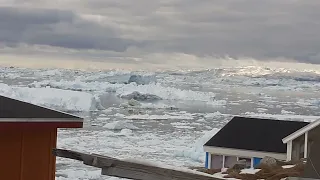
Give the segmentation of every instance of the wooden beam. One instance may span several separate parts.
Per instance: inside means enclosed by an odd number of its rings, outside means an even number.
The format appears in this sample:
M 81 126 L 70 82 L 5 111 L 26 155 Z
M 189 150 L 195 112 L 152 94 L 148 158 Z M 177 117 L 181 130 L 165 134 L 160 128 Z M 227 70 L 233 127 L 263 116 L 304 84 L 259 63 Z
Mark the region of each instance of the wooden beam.
M 292 158 L 292 147 L 293 143 L 291 139 L 288 143 L 287 141 L 287 161 L 290 161 Z
M 212 159 L 212 154 L 208 152 L 208 169 L 211 169 Z
M 304 141 L 304 158 L 307 158 L 308 152 L 308 131 L 306 132 L 304 138 L 305 136 Z
M 226 156 L 224 155 L 221 157 L 223 158 L 222 161 L 222 168 L 225 168 L 225 162 Z
M 203 173 L 191 170 L 186 171 L 167 168 L 161 167 L 154 165 L 128 161 L 116 159 L 111 157 L 94 154 L 87 154 L 74 151 L 59 149 L 53 149 L 53 153 L 55 156 L 67 158 L 76 160 L 83 161 L 84 164 L 102 169 L 102 175 L 114 176 L 115 177 L 125 178 L 137 180 L 156 180 L 154 179 L 161 180 L 219 180 L 221 179 L 213 177 L 208 174 Z

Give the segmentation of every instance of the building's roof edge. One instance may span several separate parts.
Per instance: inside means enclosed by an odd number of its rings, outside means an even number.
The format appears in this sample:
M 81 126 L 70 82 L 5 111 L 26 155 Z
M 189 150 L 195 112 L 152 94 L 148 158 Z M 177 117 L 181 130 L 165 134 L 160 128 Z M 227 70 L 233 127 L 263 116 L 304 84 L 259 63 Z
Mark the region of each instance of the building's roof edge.
M 252 150 L 237 149 L 231 148 L 227 148 L 211 146 L 204 146 L 203 148 L 205 152 L 208 152 L 213 154 L 222 155 L 232 156 L 243 157 L 252 157 L 263 158 L 267 156 L 273 157 L 278 159 L 285 160 L 286 158 L 286 152 L 268 152 Z
M 285 144 L 290 141 L 295 139 L 305 133 L 311 130 L 316 127 L 320 124 L 320 119 L 318 119 L 313 122 L 296 131 L 293 133 L 282 139 L 283 143 L 285 143 Z
M 83 118 L 72 114 L 68 113 L 58 110 L 53 109 L 48 107 L 43 106 L 28 102 L 13 98 L 3 95 L 0 95 L 0 97 L 3 97 L 11 100 L 14 101 L 21 103 L 30 105 L 40 108 L 46 109 L 46 110 L 61 114 L 68 116 L 60 119 L 82 119 L 83 121 Z M 36 118 L 40 118 L 42 117 L 38 117 Z M 45 119 L 47 118 L 42 118 Z M 59 119 L 58 117 L 57 119 Z
M 281 154 L 286 154 L 286 152 L 270 152 L 266 151 L 252 150 L 245 149 L 235 148 L 222 147 L 212 146 L 205 145 L 203 146 L 204 150 L 206 148 L 215 148 L 220 149 L 231 150 L 244 151 L 253 152 L 266 153 Z
M 23 123 L 30 122 L 52 122 L 69 123 L 76 122 L 76 123 L 85 121 L 81 118 L 0 118 L 0 123 L 4 123 L 4 122 L 8 123 L 19 122 L 25 122 Z

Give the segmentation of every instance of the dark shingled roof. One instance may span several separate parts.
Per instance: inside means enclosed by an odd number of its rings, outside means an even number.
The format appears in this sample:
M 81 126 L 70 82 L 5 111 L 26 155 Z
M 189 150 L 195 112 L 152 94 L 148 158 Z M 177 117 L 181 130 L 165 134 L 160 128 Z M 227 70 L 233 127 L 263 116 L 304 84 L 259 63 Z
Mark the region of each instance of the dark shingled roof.
M 286 145 L 282 141 L 283 138 L 287 136 L 310 123 L 306 122 L 290 121 L 279 120 L 265 119 L 254 118 L 240 117 L 234 117 L 231 121 L 226 124 L 220 131 L 205 144 L 205 146 L 212 146 L 216 147 L 237 149 L 257 151 L 271 152 L 278 153 L 286 153 Z
M 54 119 L 67 119 L 82 120 L 82 118 L 65 113 L 53 110 L 43 107 L 32 104 L 14 99 L 3 96 L 0 95 L 0 118 L 21 118 L 19 119 L 28 118 L 33 118 Z

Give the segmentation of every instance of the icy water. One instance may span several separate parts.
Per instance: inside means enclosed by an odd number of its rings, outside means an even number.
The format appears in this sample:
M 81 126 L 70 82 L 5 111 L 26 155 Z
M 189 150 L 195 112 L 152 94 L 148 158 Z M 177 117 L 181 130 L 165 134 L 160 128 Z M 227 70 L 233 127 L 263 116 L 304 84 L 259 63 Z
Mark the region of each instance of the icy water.
M 160 72 L 142 72 L 108 71 L 91 72 L 71 70 L 51 69 L 0 68 L 0 94 L 82 116 L 85 118 L 84 128 L 72 130 L 60 129 L 58 136 L 58 148 L 62 148 L 85 152 L 98 153 L 119 158 L 133 158 L 182 167 L 195 166 L 204 166 L 204 154 L 201 146 L 234 116 L 266 117 L 285 120 L 312 121 L 320 117 L 320 71 L 267 68 L 261 67 L 241 67 L 237 68 L 220 68 L 202 71 Z M 105 179 L 119 179 L 100 175 L 100 170 L 88 167 L 76 161 L 57 158 L 57 180 L 88 179 L 92 180 Z M 132 75 L 138 75 L 135 79 Z

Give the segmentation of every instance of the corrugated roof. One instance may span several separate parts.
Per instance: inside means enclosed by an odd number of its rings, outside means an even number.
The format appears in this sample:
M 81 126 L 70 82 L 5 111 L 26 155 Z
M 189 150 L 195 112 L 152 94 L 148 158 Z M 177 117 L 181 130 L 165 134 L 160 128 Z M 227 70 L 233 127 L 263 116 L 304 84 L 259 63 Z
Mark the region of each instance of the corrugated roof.
M 217 147 L 237 149 L 259 151 L 279 153 L 286 153 L 286 145 L 282 141 L 283 138 L 305 126 L 309 124 L 308 122 L 290 121 L 267 119 L 254 118 L 240 117 L 234 117 L 231 121 L 226 124 L 222 129 L 205 144 L 205 146 L 212 146 Z
M 41 118 L 45 120 L 46 119 L 57 119 L 82 120 L 82 118 L 66 113 L 54 110 L 36 105 L 29 103 L 21 101 L 0 95 L 0 118 L 5 119 L 5 118 L 26 119 L 24 118 L 33 119 L 37 119 Z

